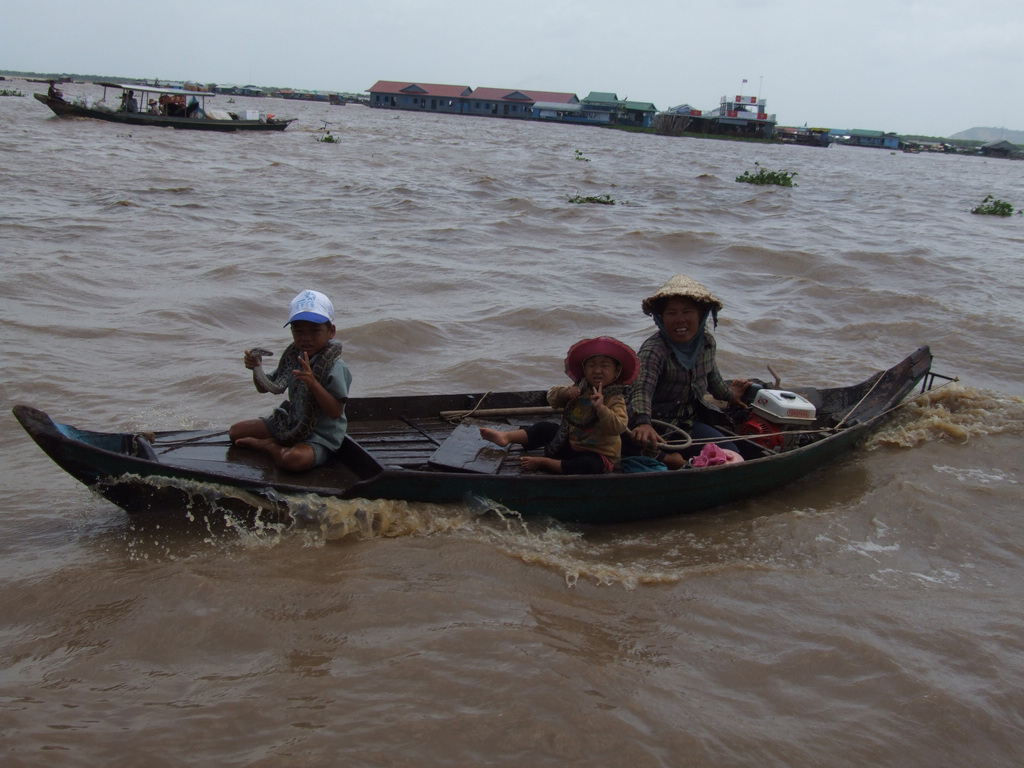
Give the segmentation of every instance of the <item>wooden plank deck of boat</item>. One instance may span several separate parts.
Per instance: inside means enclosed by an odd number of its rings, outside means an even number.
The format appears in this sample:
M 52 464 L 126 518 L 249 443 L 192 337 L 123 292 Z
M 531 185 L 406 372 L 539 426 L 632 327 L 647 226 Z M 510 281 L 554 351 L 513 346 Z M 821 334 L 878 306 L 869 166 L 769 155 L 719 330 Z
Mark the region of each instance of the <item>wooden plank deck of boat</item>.
M 349 435 L 385 466 L 425 471 L 458 471 L 453 468 L 432 465 L 431 460 L 456 430 L 457 425 L 439 417 L 406 418 L 378 421 L 365 421 L 350 423 Z M 505 451 L 505 458 L 497 465 L 495 474 L 519 475 L 519 451 L 511 454 Z M 490 419 L 468 421 L 465 429 L 470 430 L 486 425 L 501 429 L 509 429 L 514 426 L 507 420 Z M 493 446 L 494 451 L 501 450 Z
M 349 402 L 349 435 L 382 465 L 431 472 L 458 471 L 432 465 L 430 460 L 463 421 L 476 428 L 487 425 L 502 429 L 510 429 L 542 419 L 558 420 L 559 416 L 547 404 L 545 390 L 514 392 L 465 393 L 444 395 L 415 395 L 408 397 L 357 398 Z M 488 468 L 488 473 L 507 475 L 520 475 L 519 449 L 507 453 L 495 472 Z M 472 433 L 465 429 L 463 437 Z

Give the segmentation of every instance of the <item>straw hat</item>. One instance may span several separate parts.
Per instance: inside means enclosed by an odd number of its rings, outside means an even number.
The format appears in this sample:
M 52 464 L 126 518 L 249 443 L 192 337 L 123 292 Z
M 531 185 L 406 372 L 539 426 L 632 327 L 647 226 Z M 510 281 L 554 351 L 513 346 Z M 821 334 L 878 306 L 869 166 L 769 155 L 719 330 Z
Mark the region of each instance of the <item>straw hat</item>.
M 714 314 L 723 308 L 722 302 L 704 285 L 683 274 L 677 274 L 669 279 L 658 291 L 642 301 L 642 308 L 645 314 L 653 315 L 655 306 L 660 300 L 675 297 L 688 298 L 700 305 L 711 309 Z
M 625 385 L 632 383 L 636 377 L 639 366 L 639 361 L 633 349 L 623 342 L 608 336 L 582 340 L 573 345 L 570 349 L 565 360 L 565 372 L 575 381 L 579 381 L 584 378 L 583 367 L 585 362 L 588 358 L 601 355 L 610 357 L 621 365 L 621 372 L 615 383 Z

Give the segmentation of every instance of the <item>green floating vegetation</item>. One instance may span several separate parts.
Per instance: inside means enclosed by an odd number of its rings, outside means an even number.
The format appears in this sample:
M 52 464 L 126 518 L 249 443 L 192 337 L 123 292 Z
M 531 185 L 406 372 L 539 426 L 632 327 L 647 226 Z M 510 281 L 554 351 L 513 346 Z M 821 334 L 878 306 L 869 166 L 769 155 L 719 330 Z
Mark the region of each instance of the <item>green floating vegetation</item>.
M 792 180 L 798 173 L 783 170 L 777 171 L 770 171 L 760 167 L 756 161 L 754 166 L 758 166 L 757 172 L 753 174 L 746 170 L 741 176 L 736 177 L 736 181 L 746 183 L 762 185 L 770 184 L 787 187 L 797 186 Z
M 990 194 L 982 201 L 982 203 L 971 210 L 971 214 L 987 215 L 1010 216 L 1014 213 L 1014 208 L 1010 203 L 996 198 Z M 1016 214 L 1020 215 L 1022 211 L 1018 210 Z
M 576 204 L 592 204 L 615 205 L 616 201 L 608 194 L 592 196 L 584 196 L 577 193 L 575 196 L 567 196 L 568 202 Z
M 316 141 L 324 143 L 340 143 L 340 139 L 333 135 L 329 129 L 326 120 L 321 129 L 321 135 L 315 139 Z
M 24 97 L 24 93 L 19 90 L 15 89 L 2 89 L 0 92 L 0 96 Z
M 575 160 L 580 161 L 586 162 L 590 162 L 590 159 L 586 157 L 580 149 L 575 149 Z

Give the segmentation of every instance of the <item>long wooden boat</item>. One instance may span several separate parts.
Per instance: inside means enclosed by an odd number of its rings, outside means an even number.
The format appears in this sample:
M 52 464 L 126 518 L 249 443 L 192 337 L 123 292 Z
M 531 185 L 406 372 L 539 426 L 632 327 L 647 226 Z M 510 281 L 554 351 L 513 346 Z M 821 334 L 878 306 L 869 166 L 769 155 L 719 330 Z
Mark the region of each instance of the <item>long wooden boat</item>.
M 924 346 L 894 366 L 852 386 L 832 388 L 803 387 L 791 389 L 816 407 L 812 423 L 783 432 L 784 444 L 770 450 L 752 436 L 737 438 L 746 461 L 703 468 L 580 476 L 542 474 L 521 470 L 518 450 L 509 452 L 479 439 L 479 423 L 517 425 L 552 416 L 542 391 L 363 398 L 349 401 L 349 438 L 324 466 L 296 475 L 277 470 L 264 453 L 231 446 L 224 431 L 96 432 L 54 422 L 46 413 L 21 404 L 13 412 L 35 442 L 64 470 L 128 512 L 142 514 L 192 509 L 212 499 L 222 508 L 290 517 L 289 498 L 308 494 L 345 499 L 382 499 L 445 503 L 467 501 L 580 523 L 617 523 L 682 514 L 733 503 L 781 487 L 837 459 L 870 434 L 918 385 L 929 390 L 938 374 L 931 373 L 932 354 Z
M 179 129 L 226 132 L 249 131 L 284 131 L 293 120 L 257 113 L 248 116 L 247 112 L 232 112 L 206 107 L 206 101 L 214 95 L 207 92 L 165 88 L 154 86 L 117 83 L 97 83 L 105 88 L 103 98 L 95 105 L 80 99 L 68 99 L 53 89 L 47 94 L 35 93 L 34 97 L 53 111 L 57 116 L 90 118 L 127 125 L 167 127 Z M 107 89 L 120 90 L 117 109 L 111 107 L 106 103 Z M 199 107 L 194 116 L 186 116 L 185 99 L 196 98 Z M 125 97 L 131 92 L 139 97 L 134 104 L 139 111 L 127 111 Z M 165 103 L 155 106 L 155 112 L 146 111 L 150 97 L 156 97 Z

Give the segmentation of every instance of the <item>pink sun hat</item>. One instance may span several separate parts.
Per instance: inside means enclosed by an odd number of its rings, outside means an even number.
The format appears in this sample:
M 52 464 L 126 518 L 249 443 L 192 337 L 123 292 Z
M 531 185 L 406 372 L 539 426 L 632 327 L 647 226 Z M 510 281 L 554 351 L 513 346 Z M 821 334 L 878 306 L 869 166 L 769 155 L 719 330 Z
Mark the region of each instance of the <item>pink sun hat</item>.
M 639 361 L 633 349 L 623 342 L 608 336 L 602 336 L 595 338 L 581 340 L 571 347 L 565 359 L 565 373 L 576 382 L 584 378 L 583 367 L 585 361 L 591 357 L 602 355 L 610 357 L 618 362 L 621 367 L 621 372 L 615 383 L 625 385 L 632 383 L 637 375 L 639 367 Z

